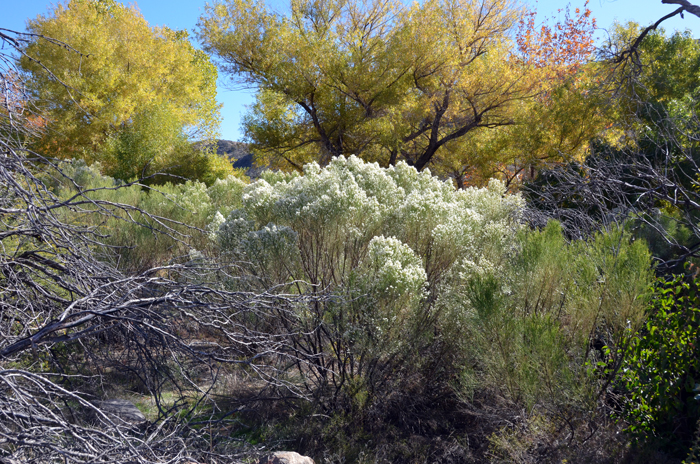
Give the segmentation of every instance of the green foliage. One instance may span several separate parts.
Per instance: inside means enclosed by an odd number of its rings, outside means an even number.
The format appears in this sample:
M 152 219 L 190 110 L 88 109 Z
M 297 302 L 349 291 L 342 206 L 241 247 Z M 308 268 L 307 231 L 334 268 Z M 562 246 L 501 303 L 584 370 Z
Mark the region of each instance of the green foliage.
M 167 105 L 142 110 L 133 116 L 130 125 L 126 126 L 107 140 L 101 156 L 105 174 L 117 179 L 126 180 L 145 178 L 146 184 L 162 184 L 166 182 L 179 183 L 188 179 L 201 181 L 210 186 L 216 179 L 223 179 L 230 175 L 236 174 L 230 162 L 214 153 L 210 147 L 191 144 L 173 110 Z
M 227 212 L 239 201 L 245 182 L 239 178 L 230 176 L 225 179 L 218 179 L 208 188 L 204 183 L 188 181 L 183 184 L 166 183 L 155 188 L 144 189 L 141 185 L 122 186 L 120 181 L 100 174 L 100 165 L 89 166 L 82 160 L 59 164 L 65 177 L 45 179 L 46 184 L 61 198 L 68 198 L 76 193 L 78 188 L 87 191 L 87 197 L 96 202 L 70 213 L 65 212 L 66 221 L 95 229 L 104 236 L 103 242 L 108 248 L 102 250 L 103 259 L 112 260 L 123 270 L 134 272 L 175 261 L 188 260 L 198 251 L 206 251 L 216 247 L 211 234 L 224 221 L 220 211 Z M 133 210 L 104 218 L 94 213 L 100 208 L 100 202 L 118 203 L 133 206 Z M 143 215 L 140 210 L 155 217 Z
M 700 85 L 700 44 L 693 38 L 690 29 L 683 32 L 676 32 L 669 37 L 662 30 L 653 32 L 641 43 L 641 59 L 651 67 L 643 73 L 642 82 L 649 94 L 641 96 L 646 101 L 653 100 L 663 103 L 670 103 L 684 96 L 695 93 Z M 634 29 L 633 24 L 628 26 Z
M 660 438 L 663 445 L 672 449 L 681 456 L 689 448 L 700 414 L 700 399 L 698 395 L 700 380 L 700 298 L 696 280 L 689 281 L 687 277 L 676 276 L 669 279 L 659 279 L 654 286 L 654 293 L 649 310 L 649 317 L 643 329 L 634 339 L 630 354 L 626 359 L 623 366 L 620 385 L 628 395 L 620 415 L 629 425 L 627 430 L 639 438 L 652 441 Z
M 546 462 L 596 462 L 594 456 L 601 451 L 583 443 L 593 436 L 589 427 L 592 422 L 602 427 L 598 437 L 605 436 L 606 418 L 595 413 L 628 352 L 634 331 L 642 325 L 648 300 L 648 286 L 652 279 L 650 256 L 643 242 L 631 240 L 630 235 L 621 229 L 594 236 L 587 241 L 566 242 L 559 223 L 551 222 L 542 231 L 522 231 L 516 238 L 516 245 L 503 266 L 491 270 L 473 269 L 466 277 L 465 285 L 456 288 L 450 302 L 445 302 L 445 308 L 453 308 L 441 329 L 451 337 L 459 337 L 460 356 L 455 359 L 465 367 L 455 387 L 465 401 L 475 405 L 486 396 L 489 405 L 498 402 L 497 410 L 516 425 L 497 426 L 488 437 L 493 462 L 540 462 L 546 457 Z M 566 433 L 567 445 L 555 448 L 548 444 L 555 440 L 563 440 Z M 599 363 L 611 368 L 606 374 L 591 368 Z
M 570 407 L 583 407 L 597 390 L 595 379 L 590 378 L 586 366 L 598 356 L 590 348 L 594 342 L 605 344 L 616 359 L 621 359 L 633 329 L 641 324 L 644 315 L 646 287 L 651 278 L 649 256 L 645 246 L 639 242 L 630 243 L 629 237 L 621 231 L 597 236 L 588 243 L 567 244 L 557 223 L 551 222 L 542 232 L 527 232 L 520 236 L 518 249 L 502 268 L 486 271 L 471 272 L 462 291 L 466 305 L 459 325 L 470 335 L 465 339 L 465 356 L 477 360 L 480 369 L 471 372 L 466 385 L 472 390 L 478 386 L 495 389 L 515 402 L 523 402 L 530 407 L 546 404 Z
M 692 128 L 693 116 L 697 114 L 698 106 L 698 95 L 697 90 L 700 85 L 700 45 L 693 39 L 691 31 L 677 32 L 669 36 L 662 29 L 650 33 L 639 46 L 638 59 L 639 71 L 626 87 L 627 97 L 619 100 L 618 116 L 620 123 L 630 126 L 642 136 L 651 139 L 663 139 L 665 130 L 672 132 L 676 129 L 688 130 Z M 624 25 L 616 24 L 613 30 L 611 46 L 624 47 L 637 37 L 642 28 L 637 23 L 631 22 Z

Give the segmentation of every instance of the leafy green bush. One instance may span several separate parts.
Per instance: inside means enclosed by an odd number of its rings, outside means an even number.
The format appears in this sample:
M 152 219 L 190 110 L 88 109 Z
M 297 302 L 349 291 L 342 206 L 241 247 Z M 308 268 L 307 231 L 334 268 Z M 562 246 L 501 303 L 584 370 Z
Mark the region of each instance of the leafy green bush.
M 108 138 L 99 159 L 103 160 L 104 173 L 114 178 L 127 181 L 133 179 L 145 178 L 147 184 L 181 183 L 188 179 L 203 182 L 210 186 L 218 179 L 223 179 L 230 175 L 239 175 L 226 158 L 218 156 L 208 144 L 194 144 L 190 142 L 174 110 L 167 105 L 163 104 L 142 110 L 133 116 L 131 124 L 123 127 Z
M 648 251 L 642 242 L 631 242 L 621 230 L 596 236 L 588 242 L 565 243 L 559 224 L 552 222 L 542 231 L 528 231 L 519 235 L 515 252 L 500 269 L 472 272 L 466 279 L 466 285 L 454 291 L 463 296 L 461 308 L 455 316 L 456 325 L 465 331 L 464 356 L 472 360 L 466 384 L 470 388 L 492 389 L 515 403 L 524 403 L 529 407 L 549 405 L 554 409 L 564 405 L 582 407 L 598 393 L 597 379 L 589 375 L 587 364 L 598 360 L 601 354 L 592 349 L 592 345 L 606 346 L 609 354 L 617 360 L 621 360 L 633 332 L 643 322 L 646 288 L 651 277 Z
M 622 370 L 621 386 L 628 395 L 620 415 L 629 423 L 628 431 L 641 439 L 650 441 L 659 440 L 663 446 L 672 450 L 680 457 L 689 449 L 697 423 L 700 418 L 700 338 L 700 297 L 696 280 L 689 281 L 688 277 L 676 276 L 669 279 L 659 279 L 654 286 L 654 293 L 649 310 L 649 316 L 643 329 L 634 339 L 630 354 L 625 360 Z

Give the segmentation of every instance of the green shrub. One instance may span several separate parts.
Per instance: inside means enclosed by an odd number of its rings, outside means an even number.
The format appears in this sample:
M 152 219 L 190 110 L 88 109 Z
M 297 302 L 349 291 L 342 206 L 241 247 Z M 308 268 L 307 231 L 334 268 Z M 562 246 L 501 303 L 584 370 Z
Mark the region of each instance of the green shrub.
M 476 269 L 465 275 L 465 285 L 455 290 L 463 296 L 463 304 L 458 312 L 457 325 L 467 332 L 463 353 L 479 368 L 471 370 L 470 388 L 480 387 L 495 390 L 515 403 L 523 403 L 531 407 L 546 404 L 558 407 L 564 404 L 580 406 L 597 392 L 596 379 L 589 376 L 586 366 L 590 362 L 596 362 L 598 353 L 590 348 L 595 344 L 605 346 L 616 359 L 621 359 L 633 331 L 640 326 L 644 316 L 646 288 L 651 277 L 649 255 L 642 242 L 633 242 L 620 230 L 594 237 L 587 243 L 582 242 L 566 243 L 559 224 L 552 222 L 542 231 L 527 231 L 517 236 L 518 249 L 502 267 L 489 270 Z
M 121 181 L 100 174 L 101 166 L 88 166 L 81 160 L 59 164 L 66 177 L 45 179 L 47 184 L 60 198 L 68 198 L 81 193 L 86 200 L 82 208 L 67 214 L 66 220 L 75 225 L 95 230 L 104 236 L 102 242 L 107 247 L 102 250 L 102 258 L 114 261 L 123 271 L 136 272 L 171 262 L 190 259 L 192 254 L 211 251 L 216 245 L 214 234 L 224 220 L 221 211 L 227 212 L 241 202 L 241 195 L 245 182 L 239 178 L 232 176 L 217 180 L 208 188 L 204 183 L 190 181 L 180 184 L 167 184 L 145 188 L 139 185 L 124 186 Z M 93 214 L 100 209 L 110 209 L 109 203 L 118 203 L 133 206 L 133 210 L 119 210 L 110 215 Z
M 620 415 L 629 425 L 627 430 L 638 438 L 648 441 L 658 440 L 664 448 L 671 450 L 679 457 L 684 457 L 691 444 L 700 415 L 700 314 L 700 297 L 696 280 L 689 281 L 688 277 L 676 276 L 669 279 L 659 279 L 655 284 L 647 321 L 637 336 L 623 365 L 620 385 L 627 396 Z
M 134 179 L 144 179 L 144 183 L 151 185 L 169 183 L 180 183 L 190 179 L 211 185 L 218 179 L 223 179 L 230 175 L 243 175 L 234 169 L 228 159 L 217 155 L 210 144 L 194 144 L 190 141 L 175 113 L 169 105 L 165 104 L 144 109 L 133 116 L 130 125 L 125 125 L 108 138 L 98 158 L 103 161 L 103 172 L 112 177 L 126 181 Z

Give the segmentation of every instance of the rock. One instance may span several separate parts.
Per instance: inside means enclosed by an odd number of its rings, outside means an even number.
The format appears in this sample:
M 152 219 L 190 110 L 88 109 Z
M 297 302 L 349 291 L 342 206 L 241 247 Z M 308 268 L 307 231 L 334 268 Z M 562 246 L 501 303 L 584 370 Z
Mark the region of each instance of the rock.
M 295 452 L 279 451 L 263 457 L 258 461 L 258 464 L 315 464 L 313 459 L 309 457 L 303 456 Z
M 134 404 L 126 400 L 116 399 L 111 400 L 97 401 L 93 404 L 108 416 L 115 416 L 125 422 L 137 426 L 144 426 L 147 422 L 146 418 Z

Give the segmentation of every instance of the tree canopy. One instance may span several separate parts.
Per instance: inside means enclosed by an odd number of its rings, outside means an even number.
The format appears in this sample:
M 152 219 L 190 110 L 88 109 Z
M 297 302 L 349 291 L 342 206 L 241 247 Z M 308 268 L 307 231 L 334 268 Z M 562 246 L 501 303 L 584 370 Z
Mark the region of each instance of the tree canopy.
M 256 101 L 244 124 L 247 136 L 267 154 L 299 167 L 308 160 L 317 159 L 324 165 L 334 156 L 355 154 L 386 165 L 402 159 L 419 169 L 425 167 L 442 147 L 479 127 L 493 127 L 511 123 L 505 111 L 510 104 L 528 95 L 532 88 L 527 67 L 513 56 L 511 34 L 522 12 L 512 1 L 483 0 L 478 2 L 433 0 L 409 6 L 393 1 L 292 1 L 289 17 L 274 13 L 261 2 L 250 0 L 230 0 L 207 8 L 199 23 L 198 37 L 206 50 L 219 58 L 222 68 L 239 85 L 256 87 L 258 92 Z M 313 156 L 320 149 L 320 159 Z
M 502 128 L 530 120 L 532 112 L 553 113 L 565 108 L 579 121 L 593 121 L 590 105 L 582 103 L 580 86 L 564 85 L 564 81 L 575 74 L 592 53 L 592 34 L 595 24 L 588 9 L 580 10 L 554 25 L 540 28 L 535 23 L 535 14 L 509 1 L 482 0 L 477 2 L 436 0 L 408 6 L 400 2 L 381 0 L 323 1 L 293 0 L 289 16 L 284 16 L 253 0 L 231 0 L 207 8 L 199 23 L 198 36 L 206 51 L 218 57 L 220 66 L 236 85 L 258 88 L 257 98 L 244 122 L 244 130 L 258 152 L 281 167 L 296 168 L 313 159 L 325 165 L 332 157 L 354 155 L 389 166 L 401 159 L 420 170 L 429 165 L 433 170 L 455 177 L 461 186 L 470 170 L 480 170 L 485 179 L 497 173 L 497 166 L 513 165 L 513 158 L 494 157 L 487 128 Z M 574 140 L 577 149 L 581 144 L 580 130 L 554 137 Z M 559 99 L 549 98 L 550 92 L 559 85 Z M 522 134 L 504 133 L 510 141 Z M 552 153 L 554 147 L 538 149 Z
M 58 4 L 50 15 L 40 16 L 28 22 L 28 32 L 54 38 L 72 46 L 74 50 L 59 50 L 50 43 L 35 38 L 24 47 L 25 55 L 20 62 L 21 68 L 30 78 L 26 80 L 35 101 L 45 102 L 38 122 L 47 129 L 34 148 L 61 158 L 79 157 L 90 161 L 99 161 L 99 153 L 107 140 L 139 119 L 147 118 L 146 113 L 167 111 L 186 136 L 197 139 L 212 139 L 218 130 L 219 106 L 215 101 L 217 70 L 206 54 L 192 47 L 186 31 L 177 31 L 164 27 L 151 27 L 135 6 L 125 6 L 116 1 L 72 0 L 65 4 Z M 44 72 L 44 68 L 52 70 L 53 76 Z

